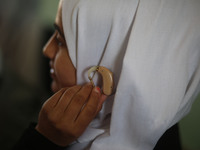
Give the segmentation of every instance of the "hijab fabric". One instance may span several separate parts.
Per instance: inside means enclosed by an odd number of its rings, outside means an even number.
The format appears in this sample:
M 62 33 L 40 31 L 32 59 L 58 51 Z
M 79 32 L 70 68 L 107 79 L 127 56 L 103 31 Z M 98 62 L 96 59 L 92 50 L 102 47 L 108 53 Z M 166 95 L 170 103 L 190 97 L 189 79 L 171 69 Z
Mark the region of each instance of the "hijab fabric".
M 86 149 L 95 150 L 152 150 L 158 140 L 166 130 L 176 123 L 188 113 L 192 104 L 200 89 L 200 4 L 200 0 L 194 0 L 186 1 L 184 0 L 63 0 L 62 9 L 62 16 L 64 32 L 71 59 L 77 70 L 77 84 L 83 84 L 89 81 L 87 77 L 87 71 L 90 67 L 98 65 L 104 66 L 112 71 L 114 75 L 115 87 L 115 93 L 108 98 L 98 116 L 94 119 L 81 137 L 68 148 L 71 150 L 82 150 Z M 98 78 L 95 73 L 96 83 L 98 85 Z

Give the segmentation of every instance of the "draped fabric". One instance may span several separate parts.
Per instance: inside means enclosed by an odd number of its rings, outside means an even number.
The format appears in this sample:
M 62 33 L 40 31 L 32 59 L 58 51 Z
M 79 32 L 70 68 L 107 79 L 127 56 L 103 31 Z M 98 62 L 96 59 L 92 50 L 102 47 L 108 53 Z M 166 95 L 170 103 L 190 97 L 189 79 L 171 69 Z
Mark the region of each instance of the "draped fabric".
M 84 149 L 97 150 L 152 150 L 159 139 L 166 130 L 176 123 L 189 112 L 191 106 L 200 89 L 200 0 L 93 0 L 63 0 L 62 9 L 62 18 L 65 38 L 72 61 L 77 70 L 77 84 L 82 84 L 89 81 L 87 78 L 87 69 L 93 66 L 98 65 L 107 67 L 114 73 L 115 89 L 115 93 L 107 99 L 101 111 L 98 115 L 91 123 L 82 136 L 67 149 L 73 150 L 80 150 Z M 99 77 L 95 74 L 95 81 L 98 86 Z

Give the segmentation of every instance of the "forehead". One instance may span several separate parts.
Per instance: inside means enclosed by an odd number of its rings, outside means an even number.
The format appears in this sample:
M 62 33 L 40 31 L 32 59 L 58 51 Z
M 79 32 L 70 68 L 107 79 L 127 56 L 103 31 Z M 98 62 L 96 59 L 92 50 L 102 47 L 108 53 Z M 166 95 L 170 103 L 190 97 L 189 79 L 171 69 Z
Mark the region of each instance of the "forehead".
M 60 0 L 58 6 L 57 14 L 55 19 L 55 23 L 58 25 L 62 32 L 63 32 L 62 19 L 62 0 Z

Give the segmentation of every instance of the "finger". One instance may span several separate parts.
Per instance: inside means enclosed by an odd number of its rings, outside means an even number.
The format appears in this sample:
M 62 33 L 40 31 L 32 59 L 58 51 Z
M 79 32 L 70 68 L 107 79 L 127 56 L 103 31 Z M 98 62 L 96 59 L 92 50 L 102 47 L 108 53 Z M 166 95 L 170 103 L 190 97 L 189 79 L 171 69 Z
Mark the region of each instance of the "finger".
M 65 114 L 68 118 L 69 119 L 75 120 L 83 107 L 88 99 L 92 90 L 92 84 L 90 83 L 85 85 L 84 85 L 76 95 L 75 94 L 73 98 L 72 99 L 72 100 L 69 105 L 65 110 Z
M 100 97 L 99 102 L 96 113 L 95 117 L 97 115 L 102 108 L 102 106 L 104 102 L 107 98 L 108 96 L 104 94 L 103 93 Z
M 57 109 L 55 110 L 58 110 L 62 112 L 64 112 L 66 108 L 70 103 L 75 94 L 81 89 L 81 86 L 77 85 L 78 86 L 74 86 L 72 87 L 67 89 L 60 98 L 60 99 L 57 104 L 55 108 Z
M 54 108 L 63 94 L 65 92 L 66 88 L 63 88 L 57 92 L 46 101 L 43 106 L 51 108 L 51 109 Z
M 78 124 L 81 124 L 83 126 L 87 126 L 93 119 L 95 117 L 99 102 L 100 94 L 100 90 L 99 92 L 98 88 L 94 87 L 96 88 L 93 88 L 92 92 L 89 99 L 87 103 L 84 107 L 82 111 L 80 113 L 76 120 L 77 125 Z

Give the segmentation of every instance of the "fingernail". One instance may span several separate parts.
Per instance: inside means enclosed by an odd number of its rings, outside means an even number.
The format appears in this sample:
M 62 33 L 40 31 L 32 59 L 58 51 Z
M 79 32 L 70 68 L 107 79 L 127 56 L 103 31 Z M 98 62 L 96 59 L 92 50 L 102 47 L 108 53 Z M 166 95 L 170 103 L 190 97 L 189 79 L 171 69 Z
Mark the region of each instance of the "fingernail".
M 101 89 L 99 87 L 95 87 L 95 90 L 100 93 L 101 93 Z

